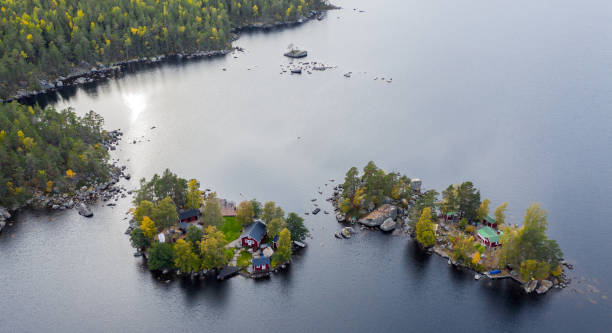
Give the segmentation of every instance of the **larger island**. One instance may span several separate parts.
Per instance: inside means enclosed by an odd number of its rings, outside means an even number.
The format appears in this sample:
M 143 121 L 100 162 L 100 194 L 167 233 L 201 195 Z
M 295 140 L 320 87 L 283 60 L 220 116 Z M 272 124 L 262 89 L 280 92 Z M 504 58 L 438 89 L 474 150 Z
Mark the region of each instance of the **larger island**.
M 325 0 L 146 0 L 117 2 L 112 0 L 54 0 L 50 1 L 0 1 L 0 17 L 2 24 L 0 31 L 0 47 L 3 51 L 0 57 L 0 99 L 8 99 L 26 97 L 42 91 L 50 91 L 69 84 L 79 84 L 113 75 L 125 64 L 136 62 L 157 62 L 169 56 L 207 56 L 227 53 L 238 30 L 248 28 L 267 28 L 288 24 L 299 23 L 316 16 L 318 12 L 333 7 Z

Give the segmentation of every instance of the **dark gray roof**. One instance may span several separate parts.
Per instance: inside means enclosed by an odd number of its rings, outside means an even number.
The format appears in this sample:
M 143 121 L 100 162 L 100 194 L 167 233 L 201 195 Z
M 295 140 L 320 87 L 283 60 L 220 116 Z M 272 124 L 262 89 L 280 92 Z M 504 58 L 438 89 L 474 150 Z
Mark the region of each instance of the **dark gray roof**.
M 253 258 L 252 260 L 252 264 L 255 266 L 266 265 L 266 264 L 270 265 L 270 258 L 268 257 L 261 257 L 257 258 Z
M 265 235 L 266 233 L 266 226 L 261 220 L 257 220 L 246 226 L 241 238 L 247 236 L 260 242 Z
M 197 209 L 191 209 L 189 210 L 184 211 L 180 213 L 179 214 L 179 220 L 181 220 L 193 217 L 197 217 L 200 215 L 200 211 Z

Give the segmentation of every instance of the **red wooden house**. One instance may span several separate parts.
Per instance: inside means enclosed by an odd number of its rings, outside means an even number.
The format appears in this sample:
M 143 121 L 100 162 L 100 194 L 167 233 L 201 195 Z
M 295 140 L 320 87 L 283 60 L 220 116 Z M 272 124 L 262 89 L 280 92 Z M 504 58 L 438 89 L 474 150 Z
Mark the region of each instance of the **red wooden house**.
M 240 238 L 242 247 L 250 247 L 255 249 L 259 248 L 262 240 L 265 236 L 267 232 L 266 229 L 266 225 L 262 221 L 258 220 L 248 225 L 245 229 L 243 233 Z

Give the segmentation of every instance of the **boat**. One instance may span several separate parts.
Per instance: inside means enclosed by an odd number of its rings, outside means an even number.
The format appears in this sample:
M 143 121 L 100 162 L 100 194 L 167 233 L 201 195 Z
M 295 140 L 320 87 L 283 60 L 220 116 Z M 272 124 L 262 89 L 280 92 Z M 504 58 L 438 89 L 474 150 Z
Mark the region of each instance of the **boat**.
M 292 58 L 303 58 L 307 56 L 307 51 L 303 50 L 293 49 L 291 51 L 284 53 L 284 56 Z

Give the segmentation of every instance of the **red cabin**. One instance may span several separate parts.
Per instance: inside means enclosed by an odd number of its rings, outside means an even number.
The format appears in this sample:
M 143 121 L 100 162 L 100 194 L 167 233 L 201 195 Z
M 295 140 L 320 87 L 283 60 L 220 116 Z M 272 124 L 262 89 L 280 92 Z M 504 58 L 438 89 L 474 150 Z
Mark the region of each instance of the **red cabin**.
M 245 229 L 243 233 L 240 238 L 242 247 L 250 247 L 255 249 L 259 248 L 262 240 L 265 236 L 267 232 L 266 231 L 266 225 L 262 222 L 258 220 L 248 225 Z

